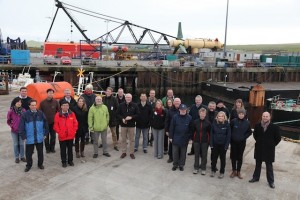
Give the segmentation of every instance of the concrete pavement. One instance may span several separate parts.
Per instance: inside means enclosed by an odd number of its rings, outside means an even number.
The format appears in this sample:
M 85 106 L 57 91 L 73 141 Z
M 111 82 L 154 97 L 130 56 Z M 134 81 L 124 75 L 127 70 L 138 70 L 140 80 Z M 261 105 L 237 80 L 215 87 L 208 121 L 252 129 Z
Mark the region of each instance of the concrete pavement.
M 247 141 L 247 146 L 244 155 L 244 163 L 242 167 L 242 175 L 244 179 L 240 180 L 236 178 L 232 179 L 228 176 L 231 172 L 231 164 L 228 150 L 227 155 L 225 177 L 221 180 L 216 177 L 210 178 L 210 150 L 208 158 L 207 176 L 192 174 L 194 157 L 188 155 L 184 172 L 171 170 L 172 165 L 167 163 L 167 156 L 160 160 L 153 158 L 153 147 L 148 147 L 148 153 L 144 154 L 141 149 L 135 154 L 137 159 L 133 160 L 128 156 L 120 160 L 121 153 L 113 150 L 111 137 L 109 133 L 109 153 L 113 156 L 109 158 L 102 155 L 102 149 L 99 149 L 99 158 L 92 159 L 93 151 L 92 144 L 86 145 L 86 158 L 84 162 L 74 156 L 75 167 L 61 168 L 59 145 L 56 145 L 56 154 L 44 154 L 44 162 L 45 170 L 37 169 L 37 153 L 33 155 L 34 166 L 28 173 L 24 173 L 25 163 L 14 164 L 12 140 L 9 128 L 6 124 L 6 115 L 12 98 L 19 94 L 15 93 L 9 95 L 1 96 L 0 117 L 0 199 L 6 200 L 31 199 L 35 200 L 44 199 L 111 199 L 132 200 L 139 199 L 150 200 L 199 199 L 288 199 L 294 200 L 300 199 L 300 145 L 283 141 L 278 146 L 276 150 L 276 160 L 274 164 L 275 183 L 276 189 L 268 188 L 265 172 L 265 166 L 263 165 L 260 182 L 254 183 L 247 183 L 252 176 L 254 169 L 255 160 L 253 159 L 254 141 L 252 137 Z

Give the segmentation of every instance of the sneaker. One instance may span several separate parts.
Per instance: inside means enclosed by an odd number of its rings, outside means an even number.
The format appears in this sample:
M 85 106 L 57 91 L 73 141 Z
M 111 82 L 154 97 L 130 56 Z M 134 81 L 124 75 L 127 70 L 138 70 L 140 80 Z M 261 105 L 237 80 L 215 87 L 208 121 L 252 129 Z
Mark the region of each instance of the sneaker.
M 206 171 L 204 170 L 202 170 L 201 173 L 201 175 L 206 175 Z
M 174 171 L 178 168 L 175 166 L 174 166 L 172 167 L 172 171 Z
M 27 162 L 26 158 L 21 158 L 22 163 L 23 162 Z
M 198 174 L 199 170 L 195 169 L 193 170 L 193 174 Z
M 111 157 L 112 156 L 108 153 L 103 153 L 103 155 L 107 157 Z
M 213 177 L 215 176 L 215 172 L 213 171 L 212 171 L 210 176 Z
M 20 162 L 19 158 L 16 158 L 15 161 L 15 163 L 19 163 Z
M 67 167 L 67 164 L 66 163 L 62 163 L 62 167 L 65 168 Z
M 115 145 L 114 150 L 119 151 L 118 147 L 116 146 Z
M 179 167 L 180 172 L 181 171 L 184 171 L 184 167 Z
M 135 159 L 135 158 L 134 154 L 130 154 L 131 159 Z
M 220 179 L 224 178 L 224 174 L 222 173 L 220 173 L 218 177 Z
M 44 166 L 42 165 L 38 166 L 39 169 L 44 170 Z
M 71 161 L 67 163 L 71 166 L 75 166 L 74 165 L 73 161 Z
M 173 161 L 173 159 L 169 158 L 167 161 L 167 163 L 172 163 Z
M 93 158 L 97 158 L 98 156 L 98 154 L 94 154 L 93 157 Z
M 32 168 L 30 167 L 26 167 L 24 171 L 27 172 Z
M 145 153 L 147 153 L 147 150 L 145 149 L 142 151 Z
M 122 155 L 120 157 L 122 160 L 125 156 L 126 158 L 126 153 L 122 153 Z

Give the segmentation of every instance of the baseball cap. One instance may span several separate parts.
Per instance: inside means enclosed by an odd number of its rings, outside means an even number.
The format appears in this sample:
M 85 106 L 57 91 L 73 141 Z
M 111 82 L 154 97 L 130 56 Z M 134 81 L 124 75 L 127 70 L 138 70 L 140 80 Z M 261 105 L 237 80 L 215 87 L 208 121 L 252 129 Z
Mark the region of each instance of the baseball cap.
M 187 110 L 187 106 L 184 104 L 180 104 L 179 109 L 182 110 Z

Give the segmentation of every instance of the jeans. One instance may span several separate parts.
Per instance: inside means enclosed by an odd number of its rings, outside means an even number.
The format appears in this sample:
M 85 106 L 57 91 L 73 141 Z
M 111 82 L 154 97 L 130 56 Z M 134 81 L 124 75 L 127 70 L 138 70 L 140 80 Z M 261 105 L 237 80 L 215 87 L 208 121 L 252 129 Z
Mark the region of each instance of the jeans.
M 103 149 L 103 153 L 108 153 L 107 137 L 107 129 L 103 130 L 105 131 L 98 132 L 94 132 L 93 135 L 94 139 L 93 139 L 94 141 L 93 142 L 94 154 L 98 154 L 98 143 L 99 137 L 101 134 L 101 138 Z
M 152 131 L 154 139 L 154 157 L 161 158 L 163 158 L 164 152 L 163 154 L 164 144 L 164 137 L 165 133 L 164 129 L 156 129 L 152 128 Z
M 20 158 L 24 158 L 24 141 L 19 134 L 11 132 L 11 134 L 13 141 L 14 149 L 14 153 L 15 159 L 20 157 Z
M 142 128 L 136 128 L 135 143 L 135 147 L 133 148 L 138 149 L 140 136 L 140 135 L 142 131 L 143 137 L 143 150 L 146 150 L 147 148 L 148 140 L 148 136 L 149 128 L 145 128 L 141 129 Z

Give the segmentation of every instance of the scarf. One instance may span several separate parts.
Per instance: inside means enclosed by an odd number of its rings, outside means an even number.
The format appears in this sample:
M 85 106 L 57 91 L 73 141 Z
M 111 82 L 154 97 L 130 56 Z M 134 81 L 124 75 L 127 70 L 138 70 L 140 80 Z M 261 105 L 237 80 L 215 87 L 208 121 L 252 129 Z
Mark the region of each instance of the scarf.
M 22 109 L 24 108 L 20 107 L 18 108 L 15 106 L 14 105 L 13 109 L 16 114 L 20 116 L 22 115 Z
M 265 123 L 262 121 L 261 120 L 261 125 L 264 130 L 264 132 L 265 132 L 267 128 L 270 123 L 270 121 L 269 121 Z
M 162 116 L 163 109 L 161 107 L 160 109 L 156 108 L 155 107 L 155 112 L 160 116 Z
M 93 94 L 93 91 L 89 90 L 88 91 L 86 90 L 85 89 L 84 94 L 89 95 Z

